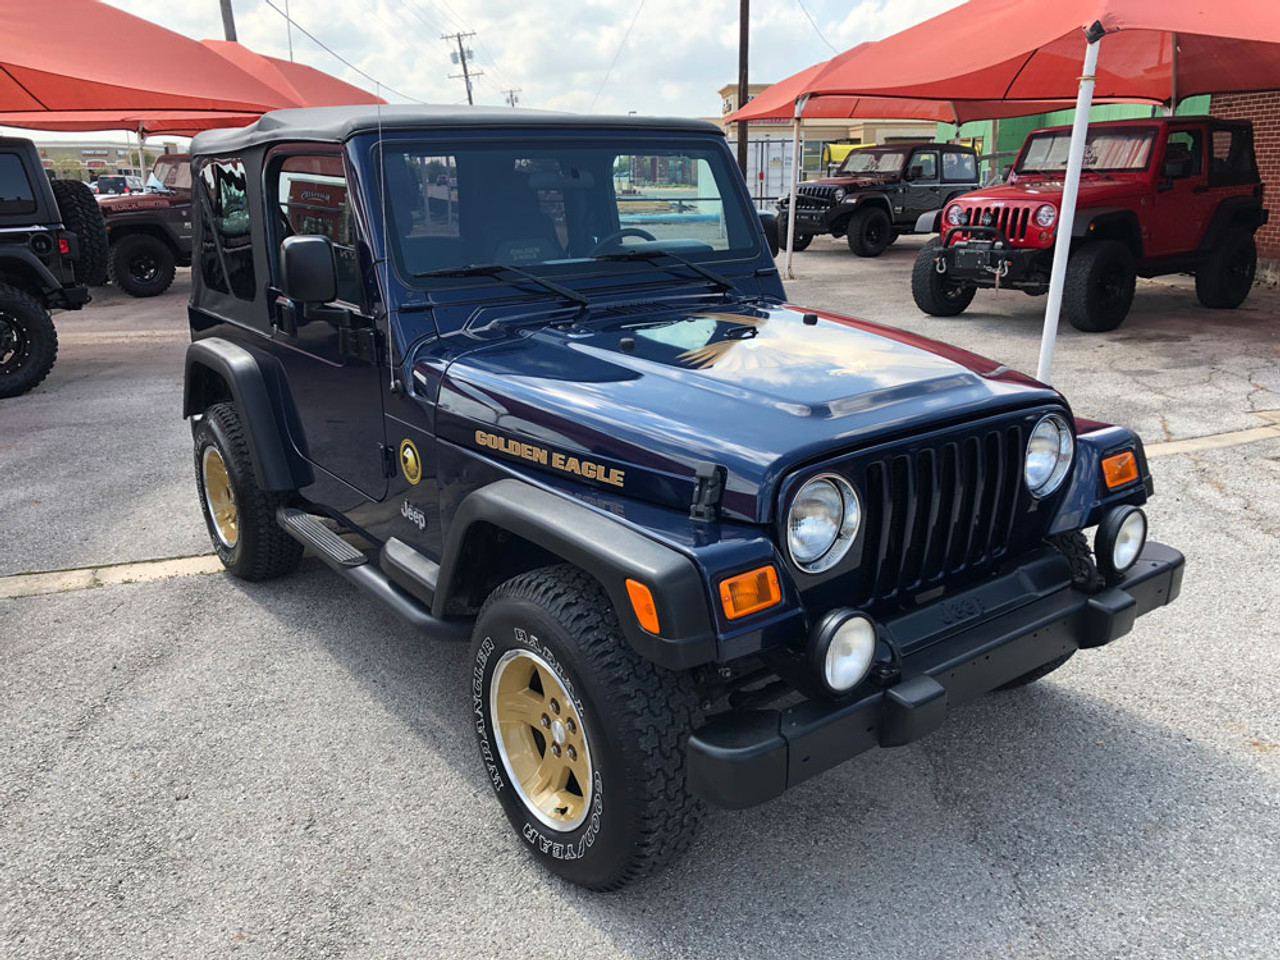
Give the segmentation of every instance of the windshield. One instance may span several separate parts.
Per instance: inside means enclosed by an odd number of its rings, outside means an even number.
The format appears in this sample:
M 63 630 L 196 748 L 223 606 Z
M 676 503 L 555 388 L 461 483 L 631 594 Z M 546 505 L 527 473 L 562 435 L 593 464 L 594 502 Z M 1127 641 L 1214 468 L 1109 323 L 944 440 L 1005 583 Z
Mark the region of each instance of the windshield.
M 504 264 L 548 274 L 616 273 L 621 269 L 617 260 L 593 259 L 610 255 L 667 251 L 702 263 L 755 257 L 758 253 L 755 215 L 740 198 L 736 181 L 739 175 L 723 148 L 696 142 L 646 143 L 639 151 L 635 139 L 577 138 L 567 142 L 384 143 L 391 253 L 403 278 L 419 286 L 464 282 L 457 278 L 421 276 L 477 264 Z
M 189 157 L 162 157 L 155 162 L 152 172 L 154 176 L 165 189 L 177 192 L 189 193 L 191 189 L 191 170 Z
M 1089 130 L 1084 151 L 1083 169 L 1101 172 L 1139 171 L 1147 167 L 1156 130 L 1150 128 L 1104 129 Z M 1015 172 L 1061 173 L 1066 171 L 1070 139 L 1070 130 L 1034 134 L 1029 140 Z
M 837 174 L 850 175 L 883 174 L 896 176 L 901 173 L 910 151 L 888 151 L 854 150 L 848 154 L 838 169 Z
M 97 180 L 98 188 L 100 193 L 121 193 L 125 188 L 126 182 L 124 176 L 100 176 Z

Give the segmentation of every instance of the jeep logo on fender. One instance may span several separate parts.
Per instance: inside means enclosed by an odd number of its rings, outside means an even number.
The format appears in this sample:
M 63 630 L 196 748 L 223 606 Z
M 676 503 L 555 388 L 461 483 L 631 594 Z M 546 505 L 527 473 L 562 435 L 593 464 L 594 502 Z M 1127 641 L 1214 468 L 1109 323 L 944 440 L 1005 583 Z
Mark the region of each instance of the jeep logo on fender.
M 586 459 L 547 450 L 546 448 L 504 437 L 478 429 L 475 433 L 475 441 L 478 445 L 515 457 L 527 460 L 563 472 L 619 487 L 624 485 L 625 471 Z

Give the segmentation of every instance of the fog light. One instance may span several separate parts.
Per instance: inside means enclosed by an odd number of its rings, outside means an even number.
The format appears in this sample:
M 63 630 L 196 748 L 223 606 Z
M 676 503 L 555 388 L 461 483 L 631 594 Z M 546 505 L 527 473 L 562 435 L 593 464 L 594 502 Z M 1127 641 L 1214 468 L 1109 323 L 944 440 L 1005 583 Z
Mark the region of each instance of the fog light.
M 1110 511 L 1099 525 L 1095 538 L 1095 556 L 1099 568 L 1109 580 L 1114 580 L 1132 567 L 1140 555 L 1147 536 L 1147 520 L 1142 510 L 1133 506 L 1121 506 Z
M 837 694 L 846 692 L 857 686 L 867 675 L 875 657 L 877 636 L 875 625 L 870 619 L 855 611 L 845 609 L 834 611 L 826 616 L 816 629 L 810 648 L 811 667 L 817 672 L 828 689 Z

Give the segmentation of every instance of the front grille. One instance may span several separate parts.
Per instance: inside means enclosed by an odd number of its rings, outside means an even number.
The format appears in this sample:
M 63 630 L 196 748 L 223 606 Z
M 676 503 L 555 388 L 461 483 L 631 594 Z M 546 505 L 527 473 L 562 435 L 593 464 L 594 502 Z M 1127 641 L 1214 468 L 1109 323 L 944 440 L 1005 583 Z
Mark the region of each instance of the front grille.
M 797 189 L 797 209 L 824 209 L 831 206 L 835 201 L 836 186 L 830 185 L 812 184 L 814 185 L 800 185 Z
M 862 603 L 897 599 L 988 568 L 1008 550 L 1019 503 L 1025 436 L 1022 422 L 1004 423 L 961 436 L 954 436 L 902 452 L 891 452 L 860 462 L 860 474 L 866 527 L 859 570 Z
M 1003 206 L 977 206 L 965 208 L 965 225 L 987 225 L 1001 230 L 1009 240 L 1014 242 L 1024 240 L 1027 236 L 1032 210 L 1031 206 Z M 983 215 L 989 215 L 990 223 L 984 223 Z

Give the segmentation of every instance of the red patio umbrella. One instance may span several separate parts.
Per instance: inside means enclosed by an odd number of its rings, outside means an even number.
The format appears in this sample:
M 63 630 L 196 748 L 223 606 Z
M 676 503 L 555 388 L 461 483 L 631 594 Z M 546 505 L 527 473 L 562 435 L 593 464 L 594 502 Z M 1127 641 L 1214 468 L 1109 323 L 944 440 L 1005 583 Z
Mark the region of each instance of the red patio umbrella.
M 1049 380 L 1092 95 L 1157 98 L 1174 107 L 1187 95 L 1280 88 L 1280 4 L 1270 0 L 1217 0 L 1193 3 L 1164 0 L 971 0 L 964 4 L 866 48 L 855 48 L 832 59 L 810 84 L 813 95 L 917 97 L 952 101 L 1025 100 L 1065 97 L 1075 89 L 1077 99 L 1037 375 L 1042 382 Z M 1099 49 L 1107 50 L 1099 67 Z

